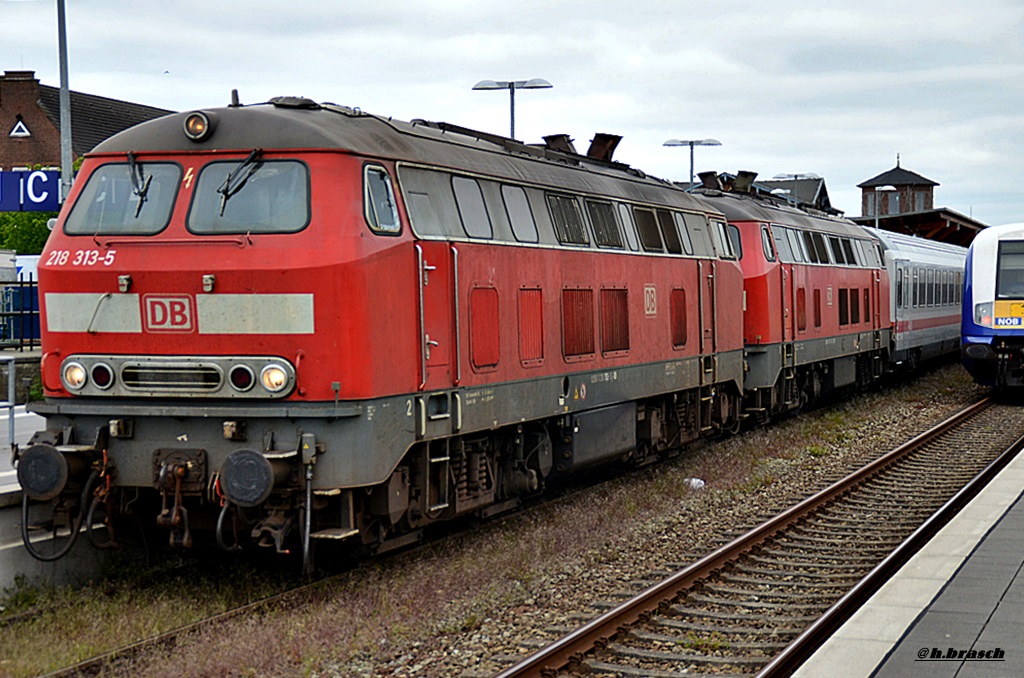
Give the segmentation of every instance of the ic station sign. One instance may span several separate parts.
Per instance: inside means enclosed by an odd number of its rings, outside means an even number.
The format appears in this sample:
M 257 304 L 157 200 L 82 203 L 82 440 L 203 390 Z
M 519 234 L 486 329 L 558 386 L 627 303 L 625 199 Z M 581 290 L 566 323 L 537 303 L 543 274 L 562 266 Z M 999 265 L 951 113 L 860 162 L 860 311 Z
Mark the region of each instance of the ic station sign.
M 18 171 L 0 172 L 0 212 L 16 212 L 21 211 L 44 212 L 58 211 L 60 207 L 60 195 L 61 185 L 60 172 L 55 170 Z

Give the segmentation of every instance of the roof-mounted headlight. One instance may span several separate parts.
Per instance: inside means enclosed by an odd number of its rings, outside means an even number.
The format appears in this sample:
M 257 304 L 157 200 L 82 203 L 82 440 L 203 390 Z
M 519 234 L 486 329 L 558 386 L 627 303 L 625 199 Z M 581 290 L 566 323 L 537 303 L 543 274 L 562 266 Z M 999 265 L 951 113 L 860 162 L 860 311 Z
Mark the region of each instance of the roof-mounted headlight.
M 209 138 L 215 129 L 217 120 L 214 114 L 201 111 L 194 111 L 186 116 L 183 124 L 185 135 L 191 140 L 195 142 L 200 142 Z

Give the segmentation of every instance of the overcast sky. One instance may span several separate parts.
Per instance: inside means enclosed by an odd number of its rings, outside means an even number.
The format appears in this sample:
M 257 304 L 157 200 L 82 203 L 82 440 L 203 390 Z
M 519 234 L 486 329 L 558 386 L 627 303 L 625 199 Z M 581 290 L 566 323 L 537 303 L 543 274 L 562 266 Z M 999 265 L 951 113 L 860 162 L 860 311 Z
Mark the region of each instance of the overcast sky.
M 403 119 L 426 118 L 507 135 L 509 126 L 508 92 L 470 90 L 478 80 L 548 79 L 555 87 L 516 93 L 516 137 L 538 143 L 545 134 L 568 133 L 583 153 L 596 131 L 623 136 L 614 158 L 666 179 L 688 179 L 689 149 L 662 147 L 666 139 L 718 138 L 723 146 L 696 149 L 696 170 L 755 170 L 762 179 L 785 173 L 814 173 L 825 177 L 833 205 L 852 217 L 860 215 L 860 183 L 899 164 L 937 182 L 935 203 L 989 224 L 1024 221 L 1024 2 L 1017 0 L 706 1 L 516 0 L 512 1 L 270 0 L 66 0 L 70 87 L 77 91 L 178 110 L 227 105 L 234 87 L 245 104 L 289 93 Z M 55 0 L 0 0 L 0 70 L 34 70 L 43 84 L 59 86 Z

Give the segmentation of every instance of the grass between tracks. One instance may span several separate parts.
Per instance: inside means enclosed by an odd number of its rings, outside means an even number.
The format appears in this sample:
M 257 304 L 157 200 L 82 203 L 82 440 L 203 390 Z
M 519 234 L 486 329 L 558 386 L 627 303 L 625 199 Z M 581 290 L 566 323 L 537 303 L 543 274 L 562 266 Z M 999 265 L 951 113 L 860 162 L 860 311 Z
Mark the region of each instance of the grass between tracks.
M 868 395 L 856 402 L 825 409 L 688 453 L 671 462 L 598 484 L 498 523 L 487 523 L 418 552 L 363 565 L 308 593 L 303 604 L 283 614 L 271 612 L 229 622 L 181 643 L 163 656 L 145 656 L 119 673 L 132 676 L 289 675 L 443 676 L 449 671 L 416 659 L 421 648 L 444 646 L 449 656 L 472 653 L 474 648 L 494 640 L 494 617 L 509 610 L 528 615 L 559 600 L 566 588 L 586 586 L 586 573 L 602 560 L 622 557 L 615 547 L 640 525 L 699 499 L 723 511 L 781 483 L 792 462 L 811 467 L 841 452 L 855 438 L 877 434 L 870 405 L 880 397 L 893 397 L 915 405 L 974 387 L 955 364 L 895 389 L 884 396 Z M 84 588 L 55 590 L 27 583 L 3 593 L 1 618 L 29 608 L 42 610 L 33 619 L 0 627 L 0 676 L 28 676 L 48 672 L 277 592 L 289 577 L 282 570 L 243 561 L 229 563 L 195 560 L 178 569 L 144 570 L 125 560 Z M 690 478 L 706 480 L 705 491 L 692 490 Z

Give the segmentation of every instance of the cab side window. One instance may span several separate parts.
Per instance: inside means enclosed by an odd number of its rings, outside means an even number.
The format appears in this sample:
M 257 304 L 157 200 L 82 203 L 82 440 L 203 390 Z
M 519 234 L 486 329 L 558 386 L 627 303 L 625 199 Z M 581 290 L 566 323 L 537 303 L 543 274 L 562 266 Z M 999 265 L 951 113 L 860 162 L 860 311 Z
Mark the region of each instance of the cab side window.
M 369 165 L 364 168 L 364 212 L 366 221 L 370 229 L 375 233 L 392 235 L 397 234 L 401 231 L 401 227 L 390 177 L 383 167 Z

